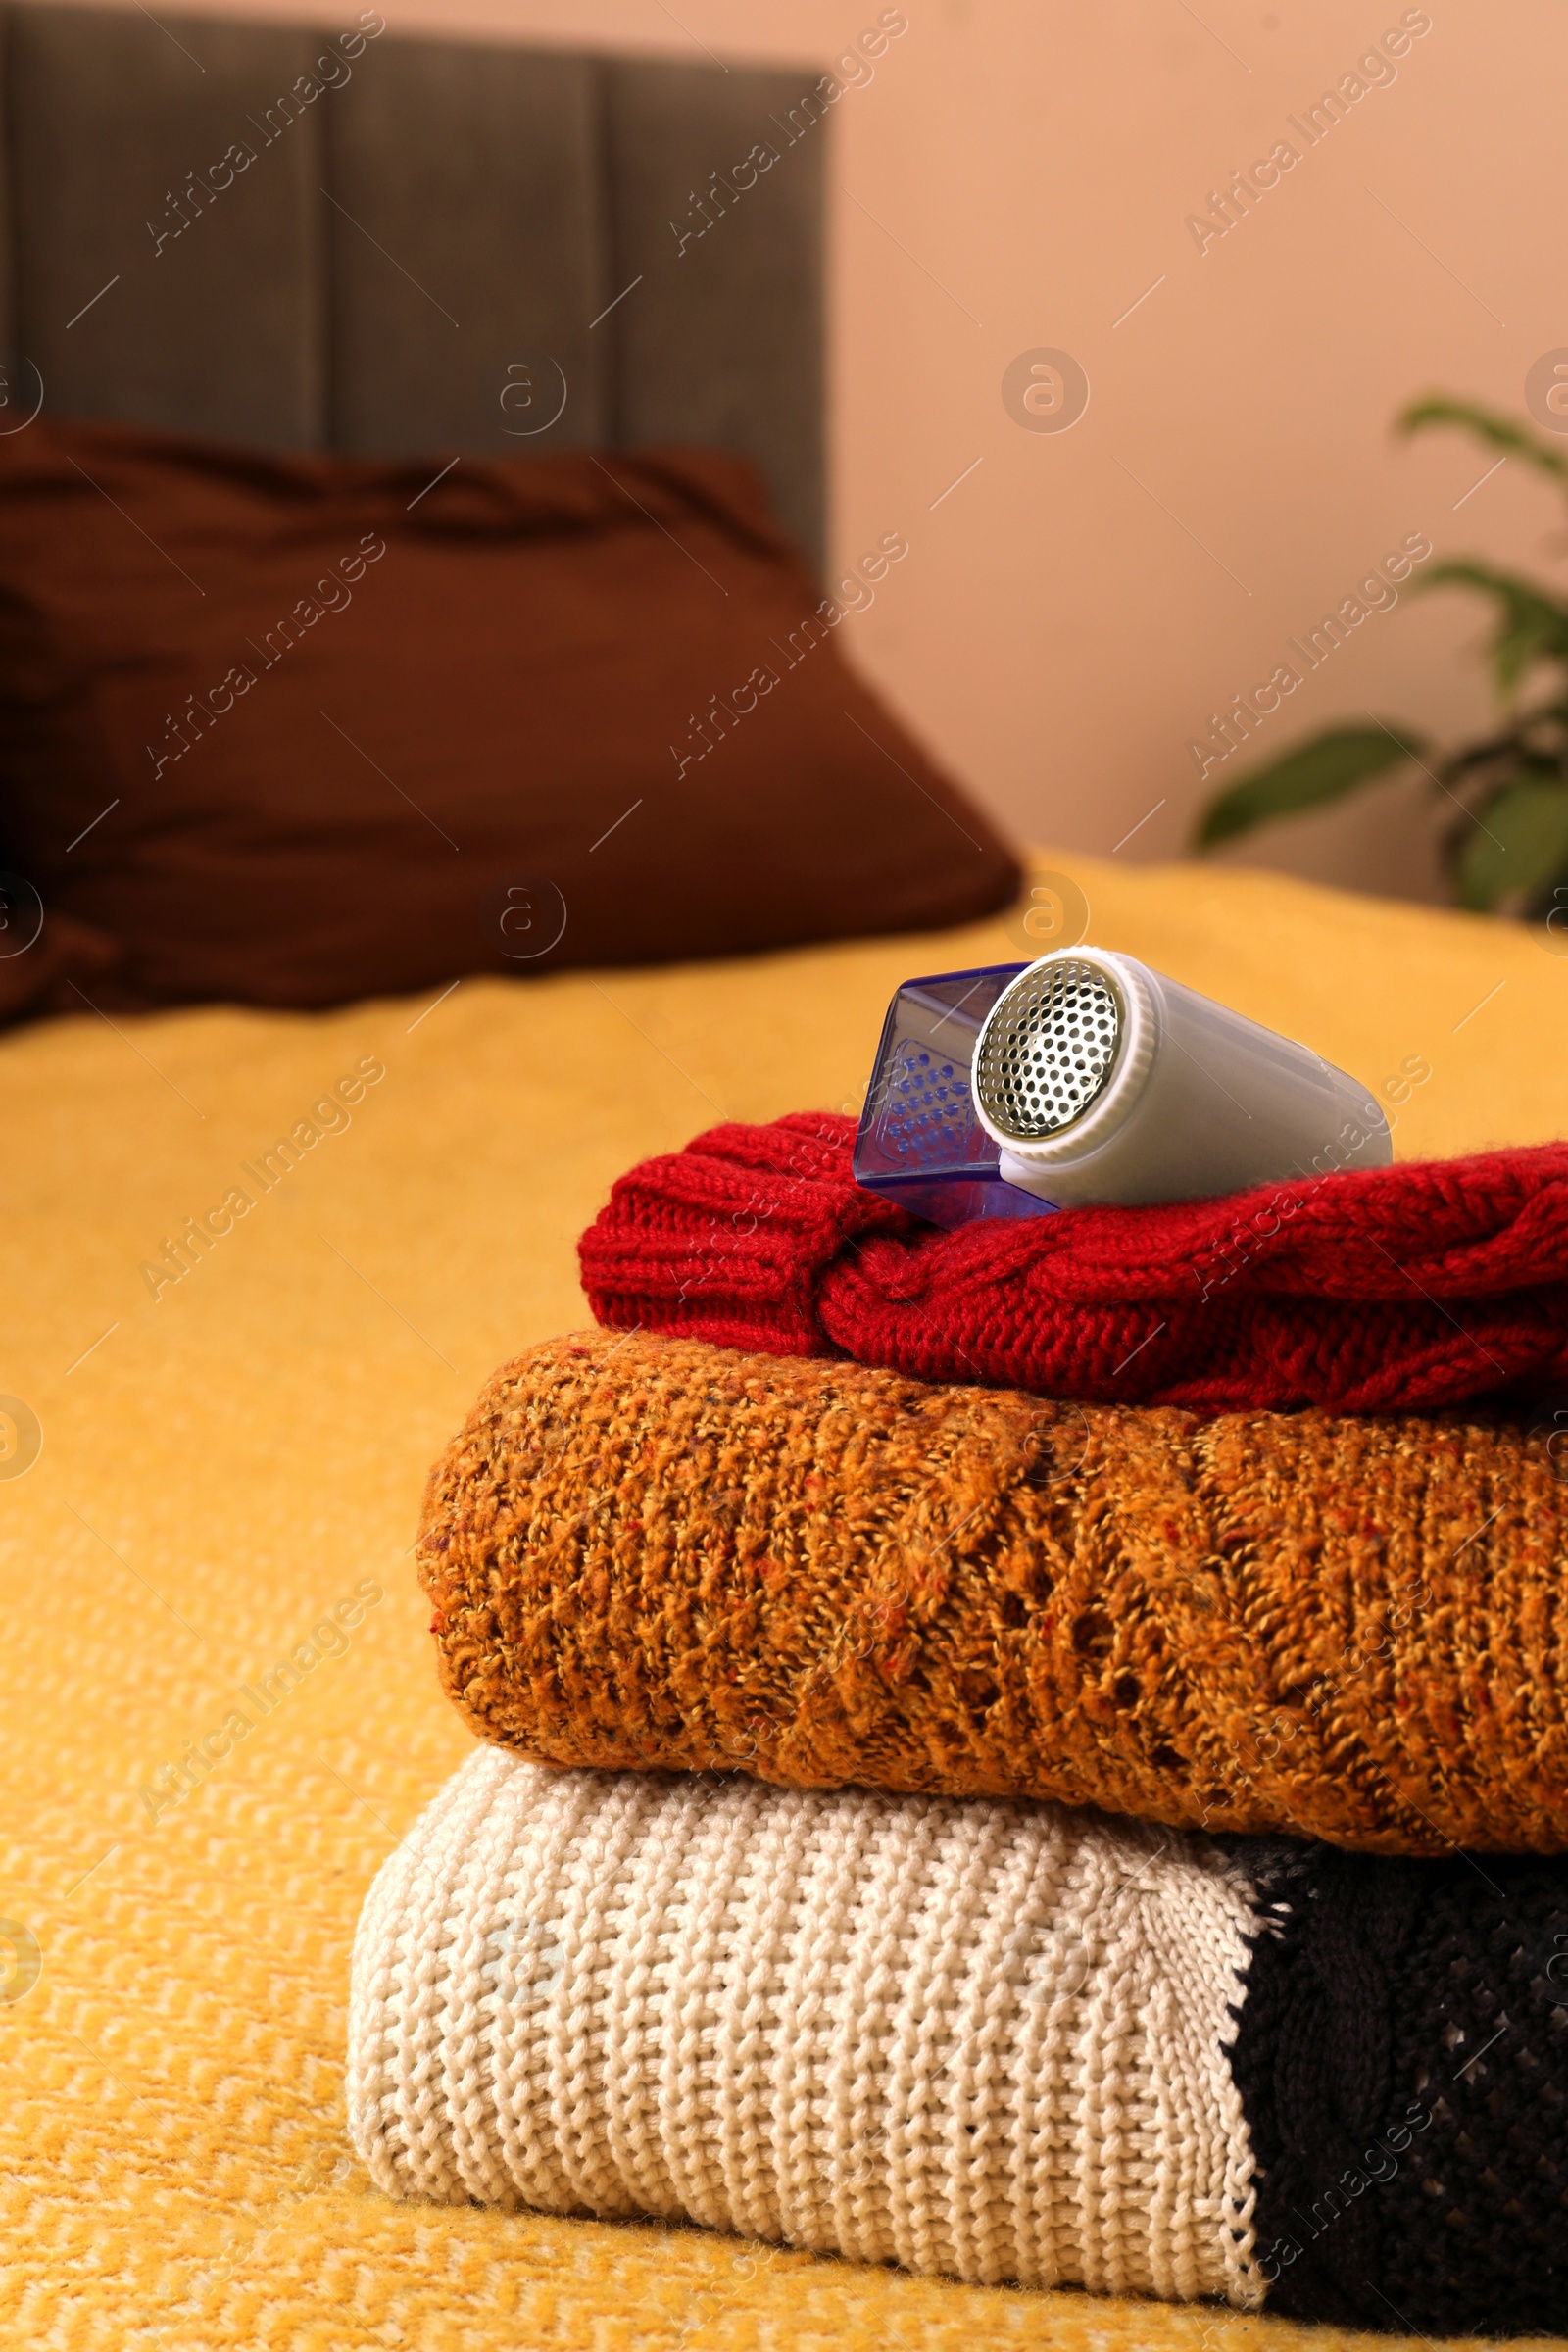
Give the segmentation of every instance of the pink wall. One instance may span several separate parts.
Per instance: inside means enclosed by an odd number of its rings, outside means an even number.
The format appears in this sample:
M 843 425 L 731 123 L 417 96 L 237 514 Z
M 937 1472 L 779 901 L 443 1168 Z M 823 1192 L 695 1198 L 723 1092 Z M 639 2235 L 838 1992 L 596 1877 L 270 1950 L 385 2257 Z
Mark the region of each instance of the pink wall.
M 1454 435 L 1397 445 L 1388 419 L 1410 394 L 1440 386 L 1521 411 L 1526 369 L 1568 336 L 1562 188 L 1568 17 L 1559 0 L 1428 0 L 1425 33 L 1314 147 L 1288 125 L 1410 13 L 1399 0 L 900 0 L 909 26 L 832 109 L 834 546 L 844 563 L 895 528 L 912 552 L 840 636 L 944 755 L 1022 833 L 1073 848 L 1150 858 L 1179 851 L 1202 792 L 1188 746 L 1213 710 L 1296 658 L 1287 650 L 1409 534 L 1560 574 L 1553 499 L 1512 460 L 1475 489 L 1491 459 Z M 392 26 L 823 65 L 883 14 L 878 0 L 382 0 Z M 1397 609 L 1373 612 L 1261 728 L 1259 747 L 1366 710 L 1442 729 L 1474 726 L 1488 707 L 1474 654 L 1481 615 L 1467 599 L 1400 597 Z M 1299 822 L 1247 852 L 1257 861 L 1416 896 L 1434 891 L 1432 790 L 1418 777 L 1347 811 Z M 1001 379 L 1016 354 L 1061 347 L 1088 370 L 1091 402 L 1069 432 L 1025 431 L 1004 410 Z M 1200 252 L 1186 216 L 1283 138 L 1304 153 L 1238 225 Z M 332 10 L 286 1 L 275 14 L 325 21 Z

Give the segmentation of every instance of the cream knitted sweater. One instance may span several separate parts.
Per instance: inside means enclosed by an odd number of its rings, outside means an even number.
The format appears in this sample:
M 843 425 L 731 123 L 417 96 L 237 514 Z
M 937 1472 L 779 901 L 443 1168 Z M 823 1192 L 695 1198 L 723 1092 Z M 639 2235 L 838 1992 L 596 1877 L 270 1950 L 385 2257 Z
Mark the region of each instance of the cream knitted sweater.
M 1200 1839 L 1046 1806 L 777 1789 L 743 1779 L 558 1772 L 480 1746 L 380 1870 L 356 1936 L 350 2034 L 350 2132 L 377 2182 L 392 2193 L 598 2214 L 683 2217 L 726 2230 L 962 2278 L 1260 2302 L 1249 2132 L 1227 2060 L 1258 1911 L 1246 1875 Z

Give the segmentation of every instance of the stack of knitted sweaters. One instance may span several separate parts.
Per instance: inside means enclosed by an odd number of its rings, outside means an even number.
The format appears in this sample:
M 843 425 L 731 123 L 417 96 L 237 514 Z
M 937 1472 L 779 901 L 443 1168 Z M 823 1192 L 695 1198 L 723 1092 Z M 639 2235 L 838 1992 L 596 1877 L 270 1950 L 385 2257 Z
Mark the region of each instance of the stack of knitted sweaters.
M 1568 1633 L 1556 1604 L 1568 1525 L 1552 1382 L 1568 1383 L 1568 1149 L 1347 1176 L 1174 1209 L 1088 1211 L 938 1235 L 852 1184 L 847 1121 L 722 1129 L 624 1179 L 583 1245 L 585 1288 L 607 1330 L 540 1346 L 497 1373 L 429 1482 L 418 1549 L 444 1686 L 483 1742 L 381 1870 L 355 1948 L 351 2129 L 390 2191 L 610 2215 L 661 2215 L 962 2278 L 1200 2297 L 1419 2333 L 1568 2327 Z

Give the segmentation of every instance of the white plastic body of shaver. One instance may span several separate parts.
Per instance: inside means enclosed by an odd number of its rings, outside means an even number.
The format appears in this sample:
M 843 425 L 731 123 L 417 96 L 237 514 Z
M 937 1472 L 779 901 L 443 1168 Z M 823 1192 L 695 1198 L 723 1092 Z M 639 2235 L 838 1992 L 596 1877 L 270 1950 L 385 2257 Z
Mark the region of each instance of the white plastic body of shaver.
M 1000 1173 L 1006 1182 L 1061 1207 L 1100 1203 L 1129 1204 L 1222 1196 L 1264 1182 L 1389 1165 L 1393 1155 L 1387 1119 L 1364 1086 L 1315 1054 L 1122 954 L 1082 946 L 1054 952 L 1023 970 L 994 1004 L 977 1041 L 970 1078 L 976 1116 L 1000 1150 Z

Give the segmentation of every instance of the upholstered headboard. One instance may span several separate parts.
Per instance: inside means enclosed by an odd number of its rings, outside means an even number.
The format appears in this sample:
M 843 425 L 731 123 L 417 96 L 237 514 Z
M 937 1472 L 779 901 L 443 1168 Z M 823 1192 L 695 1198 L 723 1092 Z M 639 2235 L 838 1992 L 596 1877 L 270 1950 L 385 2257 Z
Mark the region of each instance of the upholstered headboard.
M 586 443 L 704 442 L 738 448 L 760 461 L 786 521 L 819 559 L 822 528 L 822 172 L 827 127 L 812 67 L 782 73 L 396 37 L 345 1 L 341 23 L 321 29 L 54 6 L 2 9 L 6 219 L 0 246 L 8 406 L 66 416 L 136 422 L 277 448 L 329 447 L 373 454 L 525 453 Z

